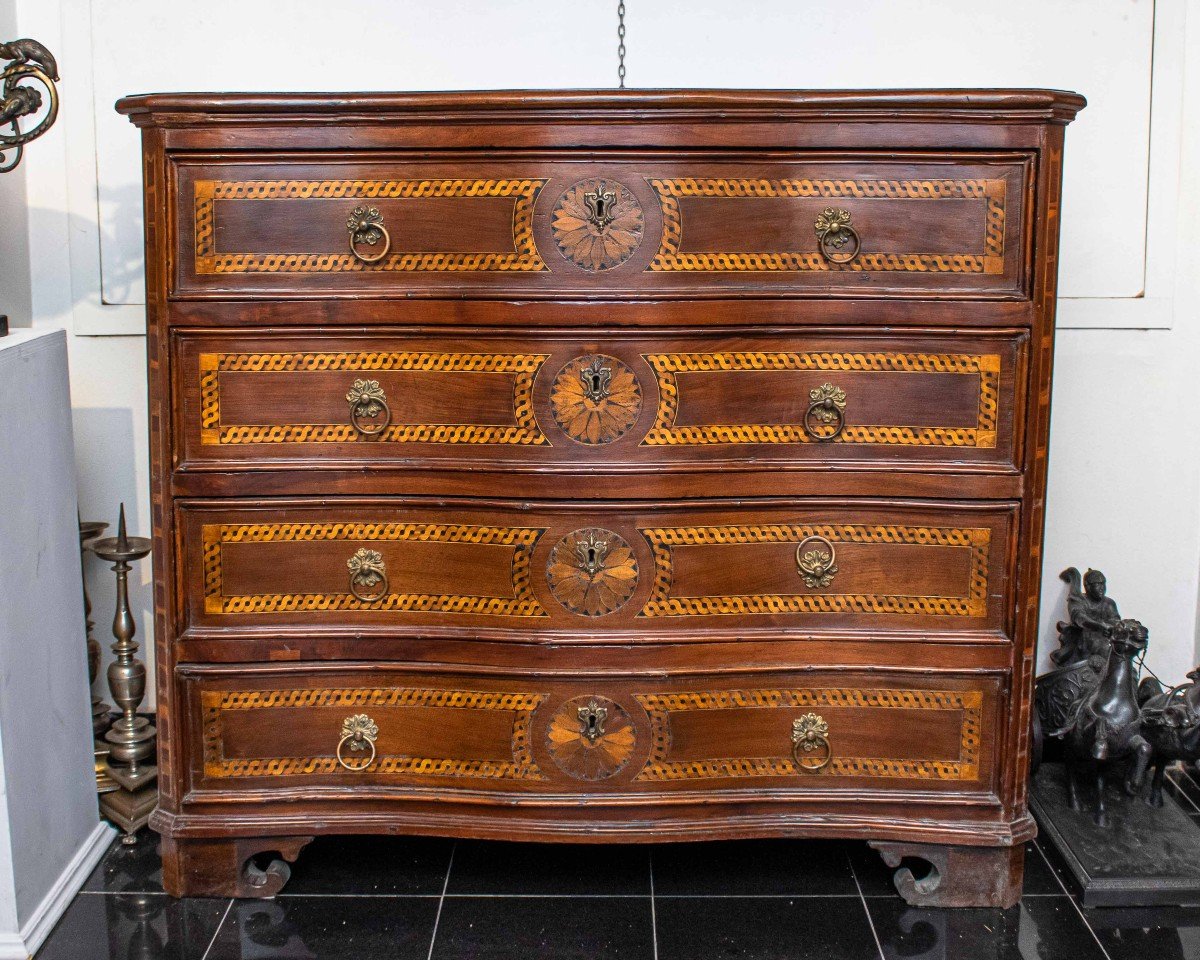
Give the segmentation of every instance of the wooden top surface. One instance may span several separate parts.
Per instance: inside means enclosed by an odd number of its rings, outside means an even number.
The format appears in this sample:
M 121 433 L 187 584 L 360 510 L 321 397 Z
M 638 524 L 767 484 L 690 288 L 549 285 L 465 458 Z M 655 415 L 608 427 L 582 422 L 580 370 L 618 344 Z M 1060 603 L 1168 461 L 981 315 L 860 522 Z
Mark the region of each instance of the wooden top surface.
M 322 123 L 396 120 L 441 117 L 472 118 L 483 122 L 558 118 L 574 121 L 636 118 L 639 113 L 652 120 L 826 120 L 956 122 L 1070 122 L 1087 101 L 1074 92 L 1041 89 L 782 90 L 550 90 L 399 93 L 154 93 L 123 97 L 115 107 L 137 125 L 188 126 L 216 122 L 292 122 L 318 116 Z

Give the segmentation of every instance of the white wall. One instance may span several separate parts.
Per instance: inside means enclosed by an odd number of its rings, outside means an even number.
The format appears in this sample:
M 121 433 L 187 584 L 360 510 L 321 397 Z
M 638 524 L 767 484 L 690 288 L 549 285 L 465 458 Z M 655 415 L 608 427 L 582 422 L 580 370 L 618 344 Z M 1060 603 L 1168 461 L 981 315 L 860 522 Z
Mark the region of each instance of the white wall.
M 1181 114 L 1200 105 L 1195 73 L 1200 57 L 1200 5 L 1194 0 L 1015 0 L 1002 4 L 948 0 L 863 0 L 848 17 L 846 6 L 767 0 L 732 7 L 715 0 L 627 0 L 630 86 L 1055 86 L 1078 89 L 1091 103 L 1068 132 L 1061 283 L 1063 295 L 1055 391 L 1043 613 L 1043 660 L 1063 603 L 1057 572 L 1069 564 L 1101 567 L 1124 614 L 1144 619 L 1152 633 L 1151 666 L 1175 678 L 1195 663 L 1200 582 L 1200 442 L 1196 434 L 1199 295 L 1189 274 L 1200 250 L 1195 228 L 1200 191 L 1195 176 L 1179 181 Z M 607 0 L 430 3 L 402 0 L 387 5 L 351 0 L 338 6 L 339 22 L 369 25 L 328 40 L 328 5 L 322 0 L 292 0 L 286 7 L 264 0 L 210 0 L 203 5 L 145 0 L 16 0 L 20 33 L 37 36 L 62 55 L 64 108 L 60 127 L 30 150 L 28 180 L 34 323 L 69 327 L 81 505 L 85 517 L 111 518 L 123 498 L 140 533 L 148 528 L 143 338 L 80 336 L 83 332 L 135 330 L 140 326 L 137 133 L 110 109 L 117 95 L 154 89 L 439 89 L 536 86 L 611 86 L 615 78 L 615 5 Z M 102 618 L 113 602 L 108 580 L 93 568 L 94 597 Z M 133 598 L 148 631 L 148 568 Z M 1194 142 L 1186 142 L 1187 159 L 1199 159 Z M 1184 83 L 1184 51 L 1192 71 Z
M 105 845 L 112 831 L 100 824 L 93 779 L 93 747 L 86 674 L 72 440 L 64 332 L 24 330 L 0 339 L 0 545 L 0 705 L 2 839 L 12 882 L 0 881 L 11 899 L 0 907 L 11 925 L 0 929 L 0 958 L 34 951 Z

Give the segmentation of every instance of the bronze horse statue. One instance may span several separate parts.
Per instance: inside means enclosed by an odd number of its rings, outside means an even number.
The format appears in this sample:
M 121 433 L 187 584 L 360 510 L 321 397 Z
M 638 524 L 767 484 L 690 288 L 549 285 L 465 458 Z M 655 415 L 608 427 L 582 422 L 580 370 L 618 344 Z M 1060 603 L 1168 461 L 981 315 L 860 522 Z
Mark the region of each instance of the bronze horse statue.
M 1077 783 L 1078 768 L 1082 764 L 1090 765 L 1094 771 L 1097 796 L 1094 821 L 1100 826 L 1109 825 L 1105 805 L 1105 778 L 1108 765 L 1129 759 L 1130 765 L 1125 784 L 1126 792 L 1134 796 L 1142 785 L 1153 748 L 1143 734 L 1137 695 L 1137 674 L 1132 661 L 1148 644 L 1148 630 L 1137 620 L 1122 619 L 1108 628 L 1110 648 L 1107 664 L 1096 688 L 1078 703 L 1065 726 L 1048 735 L 1064 737 L 1064 742 L 1069 803 L 1073 810 L 1080 810 Z
M 1166 767 L 1176 760 L 1197 761 L 1200 757 L 1200 667 L 1186 674 L 1191 683 L 1178 685 L 1165 691 L 1156 680 L 1148 678 L 1139 686 L 1138 696 L 1141 706 L 1141 733 L 1151 744 L 1153 751 L 1150 764 L 1153 769 L 1150 792 L 1146 802 L 1157 808 L 1163 806 L 1163 782 Z

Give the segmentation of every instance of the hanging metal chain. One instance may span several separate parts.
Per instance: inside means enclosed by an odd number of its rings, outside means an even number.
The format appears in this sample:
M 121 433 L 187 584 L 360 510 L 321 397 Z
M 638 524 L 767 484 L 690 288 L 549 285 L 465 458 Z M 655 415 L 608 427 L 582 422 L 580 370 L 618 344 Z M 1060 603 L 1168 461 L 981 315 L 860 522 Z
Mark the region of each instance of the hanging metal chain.
M 625 43 L 626 29 L 624 20 L 625 16 L 625 3 L 621 0 L 618 4 L 618 71 L 619 89 L 624 89 L 626 73 L 625 60 L 626 50 Z

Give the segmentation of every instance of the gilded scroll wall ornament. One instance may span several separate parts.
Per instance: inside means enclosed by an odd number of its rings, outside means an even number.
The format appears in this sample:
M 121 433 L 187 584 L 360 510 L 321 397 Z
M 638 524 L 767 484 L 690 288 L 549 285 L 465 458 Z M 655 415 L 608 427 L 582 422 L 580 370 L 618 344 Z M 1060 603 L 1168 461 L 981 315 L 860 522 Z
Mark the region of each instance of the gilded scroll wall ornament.
M 387 596 L 389 589 L 385 562 L 380 552 L 361 547 L 346 563 L 350 574 L 349 585 L 350 592 L 359 600 L 368 603 L 375 602 Z
M 609 356 L 591 355 L 574 359 L 560 370 L 552 384 L 550 396 L 552 412 L 556 422 L 567 436 L 579 443 L 593 445 L 609 443 L 625 434 L 636 422 L 641 411 L 642 391 L 634 372 L 618 359 Z
M 618 704 L 604 697 L 592 696 L 574 698 L 564 703 L 551 718 L 547 734 L 548 749 L 553 760 L 568 775 L 578 779 L 597 780 L 608 778 L 620 771 L 630 759 L 636 743 L 636 732 L 628 713 Z
M 372 264 L 383 260 L 388 254 L 391 244 L 390 235 L 383 223 L 383 217 L 377 207 L 356 206 L 347 219 L 347 228 L 349 235 L 349 245 L 352 255 L 364 264 Z M 374 247 L 382 240 L 383 244 L 379 250 L 368 253 L 361 249 L 363 245 Z
M 628 601 L 637 587 L 639 574 L 637 561 L 628 542 L 611 530 L 592 528 L 574 531 L 558 542 L 551 551 L 547 569 L 547 582 L 554 597 L 569 611 L 581 616 L 598 617 L 614 612 Z
M 21 162 L 25 145 L 48 131 L 57 118 L 59 100 L 56 86 L 59 76 L 55 59 L 48 49 L 37 41 L 27 38 L 0 43 L 0 60 L 12 61 L 0 74 L 0 172 L 9 172 Z M 28 128 L 22 130 L 22 121 L 37 117 Z M 43 113 L 43 90 L 46 94 L 45 109 Z
M 792 732 L 792 753 L 797 768 L 813 774 L 828 766 L 832 759 L 832 751 L 829 739 L 829 725 L 820 715 L 810 712 L 793 721 Z M 817 753 L 816 758 L 808 759 L 807 755 Z M 801 750 L 806 756 L 803 760 L 800 755 Z
M 829 442 L 839 438 L 845 427 L 846 393 L 841 388 L 827 382 L 809 391 L 810 403 L 803 422 L 804 429 L 812 439 L 818 442 Z
M 825 259 L 833 264 L 848 264 L 853 262 L 861 253 L 861 242 L 858 234 L 851 224 L 851 215 L 849 211 L 841 208 L 826 207 L 814 223 L 820 252 Z
M 385 393 L 378 380 L 356 379 L 345 397 L 350 406 L 350 415 L 351 423 L 356 430 L 365 436 L 375 436 L 386 430 L 391 421 L 392 414 L 387 402 Z
M 562 195 L 552 215 L 552 233 L 560 251 L 567 260 L 587 271 L 601 271 L 611 269 L 627 261 L 637 249 L 642 239 L 645 227 L 643 211 L 636 197 L 623 185 L 614 180 L 590 179 L 572 185 Z
M 798 569 L 806 585 L 811 589 L 828 587 L 837 573 L 836 552 L 832 542 L 824 537 L 814 535 L 806 538 L 796 547 L 796 560 Z
M 352 772 L 362 771 L 371 766 L 376 758 L 376 749 L 375 742 L 379 733 L 377 724 L 366 714 L 356 714 L 343 719 L 340 739 L 335 753 L 338 763 L 344 768 Z M 368 756 L 355 758 L 352 754 L 370 751 Z M 346 749 L 350 750 L 350 759 L 347 758 Z

